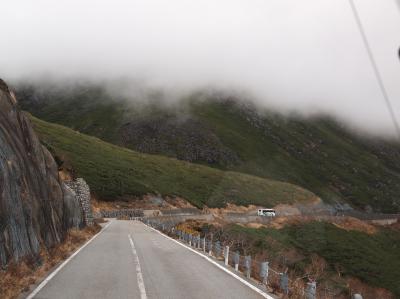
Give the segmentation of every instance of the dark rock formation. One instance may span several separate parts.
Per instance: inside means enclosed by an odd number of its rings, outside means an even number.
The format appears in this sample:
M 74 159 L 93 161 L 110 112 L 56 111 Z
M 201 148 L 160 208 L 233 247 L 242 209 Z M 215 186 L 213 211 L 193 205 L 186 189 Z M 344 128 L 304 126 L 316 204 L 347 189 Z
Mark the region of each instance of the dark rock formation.
M 138 118 L 127 123 L 121 127 L 120 132 L 123 146 L 128 147 L 141 152 L 156 154 L 165 154 L 181 160 L 192 162 L 205 162 L 208 164 L 218 164 L 224 166 L 237 164 L 239 159 L 235 153 L 228 148 L 224 146 L 217 136 L 201 122 L 189 116 L 183 119 L 176 116 L 153 116 L 155 117 Z
M 62 241 L 69 227 L 82 225 L 82 214 L 80 204 L 68 188 L 59 180 L 57 166 L 53 158 L 47 149 L 41 145 L 31 126 L 29 119 L 17 109 L 15 96 L 0 78 L 0 266 L 4 266 L 11 261 L 18 261 L 23 257 L 35 257 L 39 253 L 41 246 L 50 247 Z

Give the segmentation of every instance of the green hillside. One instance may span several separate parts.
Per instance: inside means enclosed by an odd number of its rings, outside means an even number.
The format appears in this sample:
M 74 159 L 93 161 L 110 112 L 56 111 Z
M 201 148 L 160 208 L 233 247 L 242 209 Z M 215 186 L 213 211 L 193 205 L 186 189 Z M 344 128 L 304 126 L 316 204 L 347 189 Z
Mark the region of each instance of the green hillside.
M 278 203 L 303 202 L 315 200 L 315 194 L 294 185 L 234 172 L 224 171 L 156 155 L 142 154 L 104 142 L 97 138 L 91 137 L 62 126 L 45 122 L 31 116 L 35 129 L 44 145 L 53 153 L 59 163 L 72 164 L 74 171 L 88 182 L 92 190 L 100 199 L 111 200 L 128 196 L 139 196 L 151 193 L 158 193 L 162 195 L 178 196 L 186 199 L 196 206 L 223 207 L 227 202 L 242 205 L 254 204 L 265 206 L 272 206 Z
M 209 166 L 219 169 L 240 172 L 271 179 L 293 183 L 311 191 L 318 195 L 326 202 L 346 202 L 359 209 L 373 208 L 373 210 L 392 213 L 400 211 L 400 144 L 379 140 L 374 140 L 358 136 L 347 131 L 331 119 L 324 117 L 309 119 L 293 116 L 288 117 L 266 111 L 258 111 L 250 105 L 241 105 L 233 100 L 209 95 L 197 94 L 181 101 L 179 105 L 164 107 L 157 102 L 157 97 L 151 98 L 150 104 L 133 105 L 124 100 L 111 97 L 102 88 L 91 86 L 77 87 L 66 92 L 61 89 L 49 91 L 26 86 L 18 89 L 18 96 L 22 108 L 42 119 L 61 124 L 112 143 L 141 152 L 162 155 Z

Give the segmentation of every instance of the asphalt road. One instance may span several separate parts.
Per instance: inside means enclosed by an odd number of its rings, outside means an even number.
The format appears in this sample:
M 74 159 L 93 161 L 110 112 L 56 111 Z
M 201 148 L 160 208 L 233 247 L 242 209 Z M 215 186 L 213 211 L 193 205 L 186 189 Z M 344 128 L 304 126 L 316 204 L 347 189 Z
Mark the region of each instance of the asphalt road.
M 115 220 L 92 242 L 82 250 L 46 284 L 34 298 L 39 299 L 77 299 L 130 298 L 153 299 L 160 298 L 189 299 L 236 298 L 244 299 L 263 298 L 262 296 L 198 255 L 168 239 L 139 222 Z

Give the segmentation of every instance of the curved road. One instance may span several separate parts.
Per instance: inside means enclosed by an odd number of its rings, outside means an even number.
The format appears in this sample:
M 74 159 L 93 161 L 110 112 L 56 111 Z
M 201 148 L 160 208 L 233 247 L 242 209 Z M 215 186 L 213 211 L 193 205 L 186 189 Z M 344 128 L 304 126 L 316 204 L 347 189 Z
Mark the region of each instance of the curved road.
M 121 298 L 159 299 L 163 298 L 184 299 L 192 298 L 197 299 L 227 298 L 254 299 L 264 298 L 254 291 L 203 258 L 162 235 L 154 231 L 140 222 L 132 221 L 119 221 L 115 220 L 99 235 L 62 268 L 36 295 L 35 299 L 74 299 L 81 298 L 90 299 Z

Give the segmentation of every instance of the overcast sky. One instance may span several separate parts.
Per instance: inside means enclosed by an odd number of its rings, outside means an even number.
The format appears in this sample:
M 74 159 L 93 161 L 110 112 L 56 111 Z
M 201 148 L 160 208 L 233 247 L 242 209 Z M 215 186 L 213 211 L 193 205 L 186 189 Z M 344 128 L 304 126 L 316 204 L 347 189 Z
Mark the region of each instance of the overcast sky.
M 0 23 L 2 30 L 0 42 L 0 77 L 9 80 L 24 77 L 33 78 L 44 74 L 53 76 L 88 77 L 94 79 L 111 79 L 126 77 L 144 80 L 147 84 L 181 90 L 210 86 L 243 90 L 255 96 L 260 104 L 281 109 L 295 109 L 306 113 L 327 112 L 375 132 L 391 132 L 393 127 L 350 8 L 349 0 L 115 0 L 13 0 L 2 1 Z M 369 40 L 398 118 L 400 119 L 400 63 L 397 53 L 400 43 L 400 12 L 395 0 L 355 0 Z

